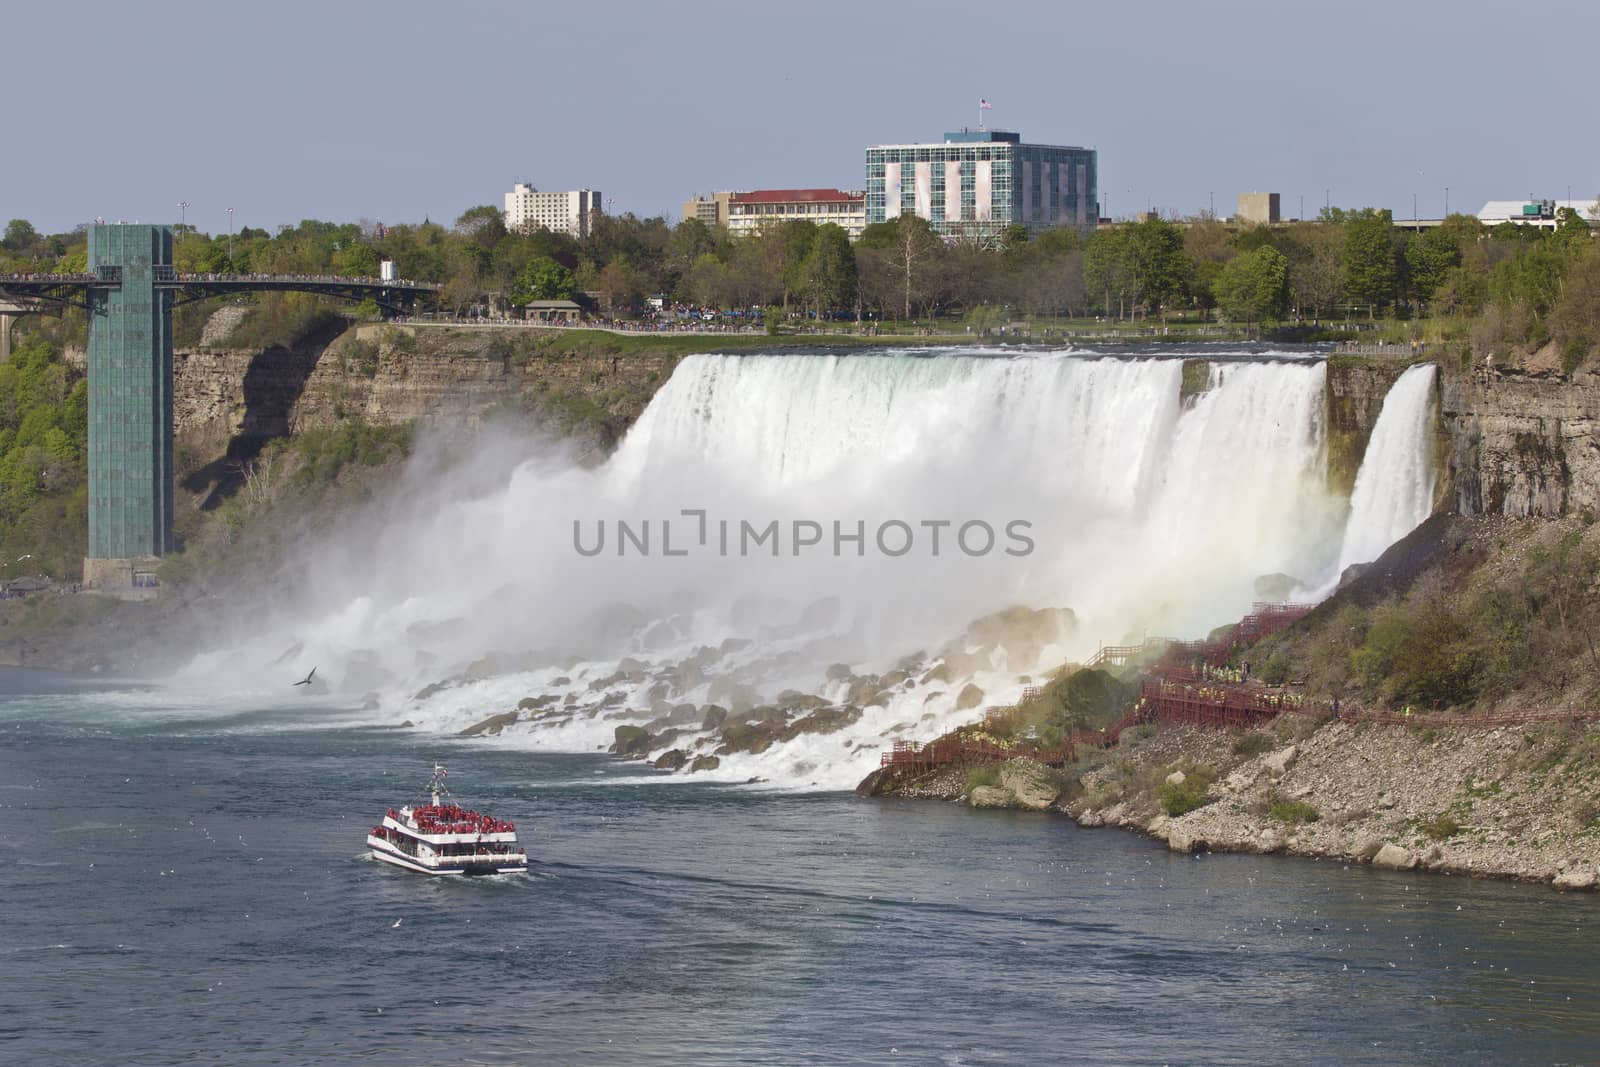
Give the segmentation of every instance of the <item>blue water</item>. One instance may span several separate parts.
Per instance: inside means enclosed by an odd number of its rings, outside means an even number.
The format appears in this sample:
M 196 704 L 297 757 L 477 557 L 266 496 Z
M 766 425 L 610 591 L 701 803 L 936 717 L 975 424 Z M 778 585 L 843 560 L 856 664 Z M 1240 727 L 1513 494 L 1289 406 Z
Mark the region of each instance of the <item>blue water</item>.
M 109 695 L 81 683 L 13 672 L 0 678 L 0 1064 L 591 1063 L 595 1064 L 1428 1063 L 1600 1063 L 1600 955 L 1593 951 L 1600 899 L 1507 884 L 1390 874 L 1280 857 L 1180 856 L 1116 830 L 1079 831 L 1064 818 L 686 783 L 630 784 L 640 770 L 592 756 L 520 754 L 473 743 L 346 726 L 303 704 L 211 715 L 166 711 L 159 694 Z M 385 808 L 417 797 L 434 757 L 446 761 L 459 799 L 516 821 L 536 866 L 530 875 L 468 880 L 428 880 L 362 859 L 363 833 Z

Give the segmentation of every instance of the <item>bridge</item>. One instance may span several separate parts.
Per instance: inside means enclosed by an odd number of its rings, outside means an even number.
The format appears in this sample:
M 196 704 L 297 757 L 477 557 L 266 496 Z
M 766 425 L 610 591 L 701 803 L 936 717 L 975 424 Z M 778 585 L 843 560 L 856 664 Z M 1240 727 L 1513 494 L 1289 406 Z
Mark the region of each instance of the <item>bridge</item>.
M 301 292 L 358 302 L 370 300 L 387 314 L 405 314 L 437 296 L 440 285 L 395 279 L 299 274 L 235 274 L 179 272 L 172 263 L 173 238 L 170 226 L 94 224 L 88 232 L 88 271 L 79 274 L 0 274 L 0 359 L 9 358 L 12 323 L 17 315 L 82 307 L 88 312 L 89 444 L 89 553 L 84 566 L 84 587 L 116 592 L 154 585 L 154 565 L 173 548 L 173 359 L 172 308 L 208 298 L 248 292 Z

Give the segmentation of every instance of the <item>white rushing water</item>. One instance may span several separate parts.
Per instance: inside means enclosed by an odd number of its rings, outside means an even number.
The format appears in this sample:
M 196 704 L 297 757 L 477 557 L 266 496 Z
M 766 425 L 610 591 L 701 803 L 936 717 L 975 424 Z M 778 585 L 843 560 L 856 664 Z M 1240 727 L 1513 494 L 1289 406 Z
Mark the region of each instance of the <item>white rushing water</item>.
M 1438 474 L 1432 460 L 1436 366 L 1421 363 L 1407 369 L 1387 393 L 1358 472 L 1351 499 L 1351 511 L 1340 554 L 1339 571 L 1353 564 L 1370 562 L 1424 521 L 1432 511 Z
M 651 724 L 657 734 L 677 707 L 673 746 L 708 755 L 716 745 L 693 706 L 773 703 L 785 689 L 854 711 L 853 678 L 885 672 L 904 656 L 911 675 L 833 733 L 796 736 L 759 753 L 724 756 L 713 776 L 837 787 L 855 784 L 891 737 L 926 738 L 978 713 L 957 703 L 969 684 L 990 704 L 1012 701 L 1028 678 L 1106 645 L 1153 635 L 1194 636 L 1239 616 L 1264 595 L 1259 578 L 1288 575 L 1314 588 L 1338 561 L 1343 503 L 1327 495 L 1323 362 L 1214 358 L 1207 390 L 1180 402 L 1183 360 L 1064 353 L 990 354 L 950 351 L 882 354 L 694 356 L 682 362 L 607 464 L 587 471 L 552 453 L 520 462 L 498 477 L 412 480 L 362 538 L 336 538 L 308 558 L 304 592 L 261 611 L 186 672 L 188 681 L 278 686 L 314 667 L 345 700 L 367 696 L 375 719 L 452 732 L 527 700 L 540 704 L 496 743 L 588 751 L 609 744 L 617 724 Z M 1014 640 L 966 629 L 975 618 L 1014 606 L 1071 609 Z M 758 533 L 776 531 L 751 549 L 743 526 Z

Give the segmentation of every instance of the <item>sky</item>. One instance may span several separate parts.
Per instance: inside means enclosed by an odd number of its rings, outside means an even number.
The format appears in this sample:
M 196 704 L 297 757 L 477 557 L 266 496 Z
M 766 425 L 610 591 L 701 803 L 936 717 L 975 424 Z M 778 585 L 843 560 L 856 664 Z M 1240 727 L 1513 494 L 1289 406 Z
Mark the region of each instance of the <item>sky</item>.
M 931 140 L 978 119 L 978 99 L 991 101 L 989 125 L 1021 131 L 1026 141 L 1096 147 L 1103 211 L 1231 214 L 1240 191 L 1279 191 L 1285 217 L 1332 205 L 1390 207 L 1400 219 L 1453 210 L 1475 211 L 1489 198 L 1600 196 L 1600 143 L 1587 47 L 1593 32 L 1594 0 L 1526 0 L 1513 6 L 1466 0 L 1100 0 L 928 0 L 627 2 L 278 0 L 268 4 L 87 2 L 12 5 L 5 14 L 0 65 L 9 102 L 0 159 L 0 220 L 21 217 L 52 233 L 94 219 L 189 222 L 210 233 L 245 226 L 271 228 L 305 219 L 450 222 L 471 205 L 496 204 L 518 179 L 542 189 L 598 188 L 612 211 L 678 218 L 685 198 L 717 189 L 863 186 L 866 145 Z

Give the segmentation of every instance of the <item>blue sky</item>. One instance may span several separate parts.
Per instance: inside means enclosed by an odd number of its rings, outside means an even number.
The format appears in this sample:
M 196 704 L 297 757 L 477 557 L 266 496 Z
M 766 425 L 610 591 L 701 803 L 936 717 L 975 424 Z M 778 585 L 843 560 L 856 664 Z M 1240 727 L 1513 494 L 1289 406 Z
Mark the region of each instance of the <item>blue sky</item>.
M 0 168 L 0 218 L 25 217 L 51 232 L 94 218 L 175 222 L 182 199 L 190 222 L 219 233 L 229 224 L 272 227 L 304 218 L 451 221 L 469 205 L 499 202 L 515 179 L 548 189 L 598 187 L 619 211 L 676 216 L 685 197 L 714 189 L 863 184 L 865 145 L 929 139 L 974 120 L 980 96 L 995 104 L 989 120 L 1036 141 L 1097 147 L 1102 197 L 1116 216 L 1151 206 L 1188 214 L 1214 203 L 1226 215 L 1241 190 L 1280 191 L 1287 216 L 1333 204 L 1390 207 L 1399 217 L 1439 215 L 1448 185 L 1451 208 L 1473 210 L 1490 197 L 1600 195 L 1600 144 L 1586 47 L 1592 36 L 1593 0 L 1528 0 L 1516 5 L 1437 0 L 1226 0 L 811 2 L 437 2 L 91 3 L 13 5 L 4 16 L 5 152 Z

